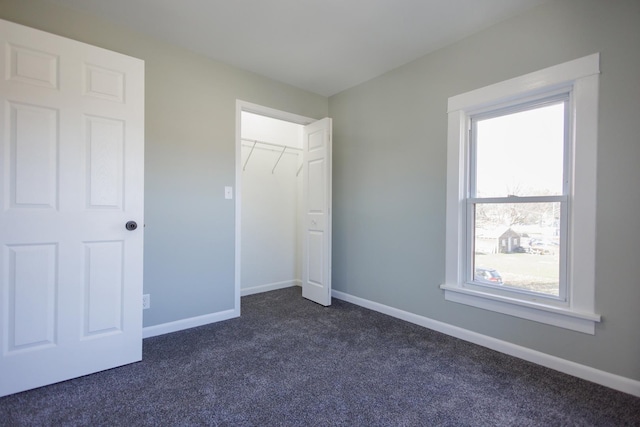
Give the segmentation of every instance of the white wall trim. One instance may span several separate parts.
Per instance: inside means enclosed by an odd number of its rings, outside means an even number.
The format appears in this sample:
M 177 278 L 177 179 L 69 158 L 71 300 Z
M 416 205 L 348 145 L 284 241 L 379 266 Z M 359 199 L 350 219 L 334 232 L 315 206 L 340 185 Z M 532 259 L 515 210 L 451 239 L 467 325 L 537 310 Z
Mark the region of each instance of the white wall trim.
M 287 281 L 277 282 L 241 289 L 241 296 L 246 296 L 265 292 L 282 289 L 295 286 L 301 286 L 301 280 L 289 280 Z
M 597 163 L 599 53 L 591 55 L 478 89 L 449 98 L 448 113 L 446 227 L 445 265 L 445 282 L 441 286 L 446 300 L 594 335 L 596 323 L 601 321 L 601 316 L 595 312 L 595 275 Z M 566 223 L 567 255 L 560 268 L 566 267 L 566 308 L 561 312 L 550 301 L 545 308 L 541 298 L 537 299 L 504 289 L 499 291 L 509 298 L 497 298 L 495 289 L 482 288 L 469 281 L 470 264 L 472 260 L 470 230 L 472 223 L 467 205 L 469 199 L 470 126 L 472 115 L 556 95 L 560 91 L 570 95 L 570 124 L 573 128 L 567 158 L 571 158 L 567 176 L 570 176 L 567 207 L 569 219 Z
M 432 319 L 338 291 L 333 290 L 331 295 L 335 298 L 412 323 L 457 338 L 552 369 L 617 390 L 640 397 L 640 381 L 635 380 L 607 372 L 521 346 Z
M 590 55 L 507 80 L 451 97 L 448 101 L 448 112 L 483 108 L 494 104 L 496 99 L 503 101 L 521 97 L 524 94 L 535 94 L 539 91 L 548 92 L 549 88 L 561 86 L 600 73 L 600 61 L 599 52 Z
M 188 329 L 222 321 L 238 317 L 240 316 L 239 310 L 231 309 L 213 313 L 180 320 L 147 327 L 143 327 L 143 338 L 148 338 Z
M 545 304 L 541 304 L 531 301 L 523 300 L 476 290 L 443 284 L 439 287 L 445 291 L 445 300 L 460 303 L 488 310 L 568 329 L 592 335 L 595 335 L 595 322 L 601 322 L 601 316 L 586 312 L 577 311 Z

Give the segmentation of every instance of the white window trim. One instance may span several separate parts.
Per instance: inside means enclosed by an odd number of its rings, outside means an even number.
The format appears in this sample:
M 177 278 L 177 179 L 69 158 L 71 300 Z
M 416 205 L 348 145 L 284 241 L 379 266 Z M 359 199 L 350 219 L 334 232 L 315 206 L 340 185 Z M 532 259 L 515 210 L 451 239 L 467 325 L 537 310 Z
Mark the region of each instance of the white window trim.
M 595 335 L 595 324 L 602 319 L 595 311 L 596 181 L 598 118 L 599 53 L 588 56 L 449 98 L 448 107 L 448 125 L 445 283 L 440 286 L 447 300 L 585 333 Z M 566 87 L 571 90 L 573 100 L 571 110 L 573 128 L 571 144 L 572 166 L 570 170 L 572 187 L 569 192 L 571 200 L 567 258 L 568 278 L 566 307 L 487 292 L 466 286 L 466 276 L 465 272 L 467 223 L 466 216 L 468 131 L 470 116 L 479 112 L 552 93 Z

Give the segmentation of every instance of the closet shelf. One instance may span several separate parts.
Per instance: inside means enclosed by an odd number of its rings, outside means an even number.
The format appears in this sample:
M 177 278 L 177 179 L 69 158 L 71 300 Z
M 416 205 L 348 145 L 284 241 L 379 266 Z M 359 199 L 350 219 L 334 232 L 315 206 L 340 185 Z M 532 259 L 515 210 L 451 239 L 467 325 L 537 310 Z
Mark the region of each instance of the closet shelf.
M 273 174 L 275 170 L 286 150 L 303 151 L 301 148 L 280 144 L 264 141 L 242 138 L 241 139 L 242 141 L 253 142 L 251 149 L 244 163 L 242 170 L 245 171 L 250 158 L 257 144 L 265 145 L 279 148 L 283 148 L 273 168 L 271 173 Z M 302 165 L 296 173 L 296 178 L 302 169 Z

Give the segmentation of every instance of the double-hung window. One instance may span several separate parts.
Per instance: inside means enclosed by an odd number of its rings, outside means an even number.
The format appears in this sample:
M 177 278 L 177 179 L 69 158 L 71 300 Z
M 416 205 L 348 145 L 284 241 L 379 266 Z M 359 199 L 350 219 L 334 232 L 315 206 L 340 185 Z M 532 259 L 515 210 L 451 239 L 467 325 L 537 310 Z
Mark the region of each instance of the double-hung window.
M 466 215 L 468 226 L 466 271 L 469 284 L 485 291 L 500 294 L 513 293 L 520 297 L 543 299 L 549 303 L 565 302 L 567 298 L 565 262 L 567 245 L 566 239 L 569 179 L 567 160 L 569 156 L 570 122 L 568 113 L 569 93 L 556 95 L 470 116 L 469 161 L 469 184 Z M 487 280 L 487 271 L 492 277 Z
M 594 312 L 595 202 L 599 55 L 595 54 L 511 80 L 450 98 L 448 149 L 446 280 L 442 287 L 448 300 L 592 334 L 601 317 Z

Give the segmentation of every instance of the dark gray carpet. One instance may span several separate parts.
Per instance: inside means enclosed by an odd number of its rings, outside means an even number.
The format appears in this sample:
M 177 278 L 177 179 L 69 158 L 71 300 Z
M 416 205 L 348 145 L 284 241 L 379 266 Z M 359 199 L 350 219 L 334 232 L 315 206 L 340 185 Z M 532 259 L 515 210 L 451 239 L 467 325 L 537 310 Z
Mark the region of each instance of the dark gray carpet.
M 0 399 L 0 426 L 103 425 L 347 426 L 554 426 L 623 426 L 640 425 L 640 399 L 523 361 L 334 299 L 332 307 L 325 308 L 301 298 L 297 287 L 242 298 L 242 318 L 144 340 L 144 361 L 138 363 Z

